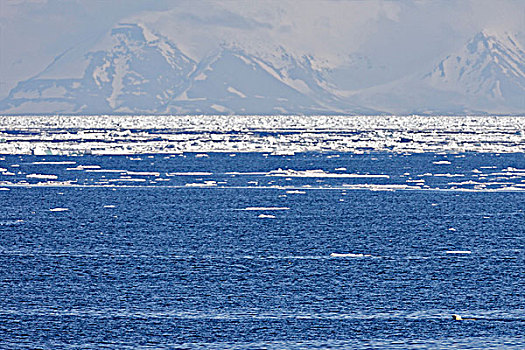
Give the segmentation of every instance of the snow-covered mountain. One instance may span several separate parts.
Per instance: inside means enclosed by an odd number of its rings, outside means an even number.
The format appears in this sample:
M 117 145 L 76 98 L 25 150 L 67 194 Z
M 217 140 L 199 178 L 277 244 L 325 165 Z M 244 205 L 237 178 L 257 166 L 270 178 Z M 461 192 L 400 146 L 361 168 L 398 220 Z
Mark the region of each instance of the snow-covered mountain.
M 507 34 L 500 36 L 490 35 L 481 31 L 455 53 L 448 55 L 426 73 L 417 72 L 392 82 L 352 92 L 346 96 L 351 96 L 363 105 L 372 106 L 398 114 L 501 114 L 525 114 L 525 52 L 511 35 Z
M 498 36 L 479 33 L 460 50 L 444 58 L 433 68 L 429 65 L 428 73 L 419 72 L 385 83 L 378 77 L 371 77 L 368 82 L 351 84 L 336 78 L 337 68 L 328 72 L 316 66 L 316 57 L 304 55 L 294 55 L 282 47 L 269 52 L 255 52 L 233 44 L 225 44 L 201 59 L 191 58 L 179 49 L 176 42 L 140 24 L 119 24 L 112 29 L 102 45 L 94 46 L 81 55 L 85 67 L 79 76 L 69 76 L 60 69 L 65 66 L 67 54 L 61 55 L 44 72 L 18 84 L 0 104 L 0 113 L 11 114 L 35 113 L 40 114 L 328 114 L 459 114 L 466 113 L 525 114 L 525 52 L 511 35 Z M 352 73 L 345 67 L 347 79 L 355 76 L 365 81 L 366 74 L 359 72 Z M 368 69 L 377 75 L 382 69 Z
M 482 106 L 486 109 L 496 106 L 525 110 L 525 52 L 508 33 L 500 38 L 480 31 L 460 52 L 448 56 L 439 63 L 425 78 L 431 86 L 443 91 L 453 91 L 464 96 L 467 102 L 473 105 Z
M 108 49 L 89 52 L 85 56 L 89 62 L 81 78 L 42 78 L 42 74 L 19 83 L 0 104 L 0 111 L 4 113 L 77 113 L 87 114 L 110 113 L 133 113 L 220 114 L 312 114 L 348 113 L 351 107 L 357 113 L 374 113 L 374 110 L 352 106 L 340 100 L 326 88 L 318 72 L 313 69 L 307 57 L 295 58 L 282 50 L 279 60 L 284 66 L 277 68 L 271 63 L 247 53 L 241 49 L 224 46 L 201 61 L 197 63 L 181 52 L 173 42 L 136 24 L 121 24 L 111 31 L 111 45 Z M 60 65 L 60 57 L 54 64 Z

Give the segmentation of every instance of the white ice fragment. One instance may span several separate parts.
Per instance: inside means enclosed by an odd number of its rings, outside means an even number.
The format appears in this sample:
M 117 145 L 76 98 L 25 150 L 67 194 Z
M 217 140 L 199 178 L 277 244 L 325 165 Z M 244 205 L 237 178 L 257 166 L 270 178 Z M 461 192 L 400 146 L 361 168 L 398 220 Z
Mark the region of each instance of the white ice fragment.
M 452 231 L 458 231 L 454 228 L 450 228 L 447 230 Z
M 71 168 L 66 168 L 66 170 L 71 171 L 77 170 L 82 171 L 80 170 L 96 169 L 100 169 L 100 166 L 96 165 L 78 165 L 77 167 Z
M 206 181 L 203 183 L 188 183 L 184 185 L 187 187 L 210 187 L 217 186 L 217 182 L 215 181 Z
M 41 174 L 30 174 L 26 175 L 26 178 L 46 179 L 57 179 L 58 177 L 57 175 Z
M 369 254 L 355 253 L 331 253 L 330 256 L 333 257 L 344 257 L 357 258 L 366 257 L 370 257 L 373 256 Z
M 0 191 L 10 191 L 10 189 L 9 188 L 1 187 L 0 186 Z
M 285 192 L 288 194 L 303 194 L 307 193 L 305 191 L 295 190 L 290 190 Z
M 275 216 L 273 215 L 264 214 L 261 214 L 257 217 L 260 218 L 275 218 Z
M 56 207 L 58 208 L 51 208 L 50 211 L 53 212 L 60 212 L 67 211 L 70 209 L 66 208 Z
M 287 177 L 296 177 L 319 178 L 389 178 L 389 175 L 375 174 L 368 174 L 332 173 L 325 172 L 324 170 L 318 169 L 311 170 L 297 171 L 292 169 L 288 169 L 284 170 L 279 168 L 279 169 L 268 172 L 266 176 Z
M 195 157 L 198 158 L 209 157 L 208 154 L 196 154 Z
M 107 208 L 115 208 L 115 205 L 105 205 L 102 207 Z
M 441 161 L 437 161 L 433 162 L 433 164 L 438 165 L 448 165 L 452 163 L 449 161 L 443 160 Z
M 149 176 L 160 176 L 160 173 L 158 172 L 142 172 L 126 171 L 125 173 L 128 175 Z
M 449 250 L 451 251 L 446 251 L 446 254 L 471 254 L 471 251 L 469 250 Z

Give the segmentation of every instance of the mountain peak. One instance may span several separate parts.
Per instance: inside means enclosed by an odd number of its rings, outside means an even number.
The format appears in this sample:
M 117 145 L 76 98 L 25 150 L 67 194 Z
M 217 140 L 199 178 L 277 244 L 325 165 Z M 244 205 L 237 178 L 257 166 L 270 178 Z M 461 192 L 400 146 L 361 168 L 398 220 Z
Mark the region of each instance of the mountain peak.
M 497 35 L 482 31 L 474 36 L 460 51 L 448 56 L 439 63 L 430 74 L 425 77 L 431 85 L 441 90 L 456 91 L 474 98 L 496 100 L 505 104 L 517 105 L 519 109 L 525 107 L 525 60 L 525 54 L 511 34 Z

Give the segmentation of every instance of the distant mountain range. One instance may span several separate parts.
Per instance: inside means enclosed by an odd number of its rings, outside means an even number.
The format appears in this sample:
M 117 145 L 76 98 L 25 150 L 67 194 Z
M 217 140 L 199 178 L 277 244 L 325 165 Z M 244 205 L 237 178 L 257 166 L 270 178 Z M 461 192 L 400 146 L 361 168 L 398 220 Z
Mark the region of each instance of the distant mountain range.
M 462 114 L 466 113 L 487 114 L 525 114 L 525 52 L 509 34 L 499 38 L 481 31 L 459 51 L 443 58 L 434 68 L 392 81 L 349 91 L 339 88 L 327 72 L 312 65 L 313 57 L 306 56 L 296 57 L 281 47 L 279 54 L 271 53 L 262 57 L 232 45 L 224 45 L 197 63 L 165 36 L 154 34 L 138 24 L 121 24 L 111 30 L 111 45 L 104 49 L 88 51 L 82 55 L 87 64 L 81 76 L 69 77 L 64 72 L 56 77 L 44 72 L 18 84 L 0 104 L 0 113 L 5 114 L 324 114 Z M 54 71 L 60 71 L 63 57 L 59 55 L 52 64 Z

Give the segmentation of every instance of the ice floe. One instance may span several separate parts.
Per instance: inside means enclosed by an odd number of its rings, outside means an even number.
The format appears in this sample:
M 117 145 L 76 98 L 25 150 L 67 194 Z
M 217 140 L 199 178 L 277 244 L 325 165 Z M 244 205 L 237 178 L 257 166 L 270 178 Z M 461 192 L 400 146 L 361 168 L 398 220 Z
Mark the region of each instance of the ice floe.
M 98 165 L 78 165 L 77 167 L 71 168 L 66 168 L 66 170 L 70 171 L 74 171 L 79 170 L 77 171 L 88 170 L 98 169 L 102 168 Z
M 54 208 L 48 209 L 52 212 L 58 212 L 69 211 L 69 209 L 67 208 L 56 207 L 58 208 Z
M 26 175 L 26 178 L 45 179 L 57 179 L 58 177 L 57 175 L 47 174 L 30 174 Z
M 329 173 L 324 171 L 320 169 L 310 170 L 298 171 L 291 169 L 282 170 L 284 169 L 276 169 L 278 170 L 271 171 L 267 173 L 267 176 L 286 177 L 298 177 L 321 178 L 389 178 L 389 175 L 377 174 L 362 174 L 340 173 Z
M 258 218 L 277 218 L 273 215 L 267 214 L 262 214 L 258 215 Z
M 202 183 L 187 183 L 186 182 L 185 187 L 213 187 L 217 186 L 217 182 L 215 181 L 205 181 Z
M 331 252 L 330 257 L 343 258 L 360 258 L 367 257 L 371 257 L 373 256 L 369 254 L 355 253 L 332 253 Z

